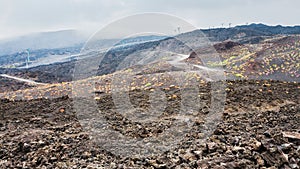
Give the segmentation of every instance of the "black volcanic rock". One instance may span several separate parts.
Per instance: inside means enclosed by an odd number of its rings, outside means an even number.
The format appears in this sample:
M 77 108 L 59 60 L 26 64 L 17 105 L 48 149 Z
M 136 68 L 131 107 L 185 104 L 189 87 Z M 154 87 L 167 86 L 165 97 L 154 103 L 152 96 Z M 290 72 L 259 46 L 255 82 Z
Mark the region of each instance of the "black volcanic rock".
M 231 49 L 236 46 L 239 46 L 240 44 L 236 42 L 230 41 L 225 41 L 227 42 L 219 43 L 215 44 L 214 47 L 217 51 L 225 51 Z
M 205 168 L 298 168 L 300 160 L 299 148 L 300 144 L 298 137 L 300 120 L 299 113 L 300 109 L 297 89 L 299 84 L 276 81 L 229 81 L 224 113 L 222 113 L 222 120 L 211 135 L 202 142 L 204 129 L 202 118 L 192 124 L 178 144 L 163 153 L 155 153 L 146 157 L 128 154 L 129 157 L 113 153 L 99 143 L 93 141 L 94 135 L 80 123 L 78 113 L 73 107 L 72 98 L 64 97 L 53 99 L 42 99 L 26 101 L 16 101 L 0 100 L 0 155 L 1 159 L 0 168 L 169 168 Z M 97 106 L 103 115 L 110 129 L 130 139 L 136 139 L 145 140 L 158 137 L 175 124 L 172 122 L 176 111 L 180 110 L 181 101 L 179 97 L 169 100 L 165 111 L 162 115 L 162 119 L 156 118 L 149 123 L 135 122 L 115 110 L 112 96 L 104 93 L 97 102 Z M 134 107 L 148 107 L 150 90 L 131 90 L 130 98 Z M 202 116 L 210 104 L 210 85 L 200 86 L 202 103 L 196 116 Z M 180 96 L 180 90 L 171 88 L 166 92 L 167 96 L 175 94 Z M 271 86 L 264 86 L 269 82 Z M 65 111 L 59 111 L 62 107 Z M 94 119 L 100 118 L 96 116 Z M 272 90 L 272 93 L 267 90 Z

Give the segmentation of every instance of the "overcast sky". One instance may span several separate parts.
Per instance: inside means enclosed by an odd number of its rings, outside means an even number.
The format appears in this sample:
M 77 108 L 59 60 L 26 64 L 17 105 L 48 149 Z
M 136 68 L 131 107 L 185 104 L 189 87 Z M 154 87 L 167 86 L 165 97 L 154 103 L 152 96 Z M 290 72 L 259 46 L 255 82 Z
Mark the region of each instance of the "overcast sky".
M 33 32 L 61 30 L 68 29 L 74 29 L 85 30 L 93 32 L 107 24 L 122 17 L 145 12 L 160 12 L 174 15 L 182 18 L 199 28 L 220 27 L 222 23 L 236 25 L 248 23 L 264 23 L 272 25 L 282 24 L 283 25 L 298 25 L 300 13 L 300 0 L 0 0 L 0 39 Z

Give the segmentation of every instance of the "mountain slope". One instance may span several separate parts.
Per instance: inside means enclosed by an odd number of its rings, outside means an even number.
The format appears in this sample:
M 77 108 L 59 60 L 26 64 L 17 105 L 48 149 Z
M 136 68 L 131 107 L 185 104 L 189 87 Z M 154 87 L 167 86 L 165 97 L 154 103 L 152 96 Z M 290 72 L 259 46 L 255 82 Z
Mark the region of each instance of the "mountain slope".
M 0 51 L 1 51 L 0 55 L 10 54 L 18 52 L 21 52 L 27 49 L 33 50 L 42 49 L 49 49 L 62 48 L 77 45 L 84 42 L 87 38 L 88 37 L 74 30 L 63 30 L 61 31 L 36 33 L 15 38 L 3 40 L 0 40 Z

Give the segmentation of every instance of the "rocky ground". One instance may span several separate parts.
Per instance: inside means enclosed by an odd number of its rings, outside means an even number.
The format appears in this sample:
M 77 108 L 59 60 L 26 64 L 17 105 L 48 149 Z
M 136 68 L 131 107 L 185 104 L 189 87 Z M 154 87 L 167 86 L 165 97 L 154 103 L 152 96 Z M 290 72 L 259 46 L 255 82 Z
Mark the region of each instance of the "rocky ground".
M 299 83 L 291 83 L 275 81 L 228 81 L 226 90 L 227 94 L 225 109 L 221 121 L 211 135 L 203 142 L 203 124 L 205 118 L 195 122 L 176 146 L 167 151 L 160 154 L 154 154 L 147 157 L 137 156 L 125 156 L 113 153 L 99 144 L 96 144 L 87 130 L 83 128 L 73 107 L 74 102 L 68 96 L 52 99 L 43 99 L 12 101 L 2 98 L 0 106 L 0 168 L 7 168 L 285 168 L 291 168 L 295 169 L 300 167 L 300 126 Z M 128 137 L 144 139 L 150 137 L 156 137 L 164 132 L 171 124 L 171 118 L 178 109 L 181 101 L 180 90 L 171 86 L 165 91 L 168 99 L 168 104 L 163 115 L 164 121 L 160 119 L 151 123 L 145 123 L 135 122 L 117 113 L 110 94 L 102 93 L 97 99 L 98 109 L 102 111 L 105 118 L 113 129 Z M 200 87 L 199 96 L 204 104 L 194 116 L 204 117 L 209 114 L 210 98 L 210 84 Z M 140 90 L 133 89 L 130 93 L 131 102 L 137 107 L 148 107 L 148 102 L 150 89 Z
M 10 79 L 2 77 L 0 77 L 0 93 L 6 92 L 9 91 L 13 91 L 20 90 L 28 88 L 29 88 L 33 87 L 23 82 L 19 82 L 15 80 Z

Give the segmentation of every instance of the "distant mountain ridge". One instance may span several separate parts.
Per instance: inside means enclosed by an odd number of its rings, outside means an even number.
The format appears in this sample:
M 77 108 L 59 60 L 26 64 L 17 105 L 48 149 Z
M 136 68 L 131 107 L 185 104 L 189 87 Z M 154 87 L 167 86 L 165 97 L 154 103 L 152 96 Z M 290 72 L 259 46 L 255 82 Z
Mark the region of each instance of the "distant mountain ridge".
M 283 26 L 279 25 L 275 26 L 270 26 L 263 24 L 252 24 L 248 25 L 243 25 L 237 26 L 230 28 L 225 28 L 205 29 L 201 29 L 186 33 L 187 35 L 190 34 L 191 36 L 195 36 L 195 34 L 200 34 L 198 33 L 202 32 L 208 37 L 210 41 L 215 41 L 219 42 L 227 40 L 240 40 L 240 43 L 247 43 L 251 42 L 254 40 L 253 44 L 254 43 L 258 43 L 256 42 L 260 39 L 253 39 L 255 38 L 263 36 L 285 35 L 289 35 L 300 34 L 300 26 Z M 251 40 L 251 39 L 248 38 L 252 38 L 252 41 Z
M 141 36 L 120 40 L 118 45 L 122 46 L 121 47 L 108 51 L 102 62 L 99 66 L 99 70 L 98 74 L 100 75 L 114 72 L 117 66 L 127 57 L 136 58 L 140 58 L 156 50 L 157 51 L 156 56 L 163 55 L 165 53 L 159 53 L 160 49 L 162 51 L 167 50 L 178 53 L 190 54 L 190 49 L 186 48 L 184 43 L 180 42 L 175 38 L 188 41 L 191 45 L 199 43 L 198 37 L 205 35 L 212 44 L 214 44 L 226 41 L 232 41 L 241 44 L 257 44 L 269 37 L 280 35 L 291 35 L 300 34 L 300 26 L 270 26 L 262 24 L 251 24 L 249 25 L 242 25 L 229 28 L 200 29 L 185 33 L 180 34 L 174 37 L 152 36 L 154 35 L 145 36 Z M 2 55 L 2 52 L 9 49 L 2 45 L 1 40 L 0 43 L 0 65 L 12 64 L 16 62 L 22 62 L 23 66 L 26 59 L 26 53 L 24 53 L 28 45 L 32 44 L 37 45 L 36 48 L 47 47 L 42 50 L 38 49 L 34 50 L 31 48 L 31 53 L 34 58 L 42 58 L 51 55 L 57 55 L 58 58 L 68 53 L 73 54 L 80 51 L 82 45 L 74 45 L 81 40 L 77 38 L 78 32 L 71 30 L 66 30 L 68 31 L 49 32 L 38 34 L 30 38 L 28 37 L 24 39 L 29 41 L 28 44 L 19 37 L 20 42 L 16 44 L 23 44 L 19 47 L 24 47 L 24 50 L 20 53 L 16 53 L 8 55 Z M 47 49 L 53 47 L 57 47 L 52 45 L 62 46 L 71 45 L 71 47 L 64 47 L 52 49 Z M 38 38 L 45 37 L 39 40 L 32 38 L 34 37 Z M 60 64 L 55 64 L 58 68 Z M 46 43 L 50 43 L 49 47 Z M 62 40 L 62 42 L 55 42 Z M 105 40 L 109 42 L 109 39 Z
M 44 32 L 36 33 L 5 40 L 0 40 L 0 55 L 5 55 L 23 51 L 27 49 L 33 50 L 42 49 L 51 49 L 64 48 L 74 46 L 85 43 L 88 37 L 79 31 L 73 30 L 62 30 L 60 31 L 48 32 Z M 300 34 L 300 26 L 283 26 L 279 25 L 275 26 L 270 26 L 262 24 L 251 24 L 249 25 L 242 25 L 230 28 L 200 29 L 178 35 L 179 36 L 186 36 L 187 38 L 204 33 L 208 37 L 211 42 L 219 41 L 232 40 L 242 38 L 254 37 L 261 36 L 270 36 L 282 34 L 288 35 L 291 34 Z M 167 37 L 161 36 L 152 36 L 142 36 L 120 40 L 119 45 L 130 43 L 155 40 L 161 40 Z M 245 41 L 246 44 L 249 41 Z
M 192 49 L 197 49 L 198 43 L 202 43 L 198 40 L 205 35 L 210 42 L 212 43 L 213 47 L 217 47 L 214 45 L 221 42 L 232 41 L 233 46 L 239 44 L 243 45 L 264 43 L 264 40 L 268 39 L 272 39 L 277 36 L 292 36 L 300 34 L 300 26 L 270 26 L 262 24 L 252 24 L 248 25 L 245 25 L 228 28 L 205 29 L 201 29 L 190 32 L 185 33 L 172 37 L 153 42 L 149 42 L 130 47 L 124 50 L 120 51 L 109 51 L 104 58 L 99 66 L 98 75 L 113 73 L 121 62 L 124 64 L 124 59 L 130 57 L 135 59 L 155 53 L 156 56 L 160 55 L 162 56 L 167 54 L 162 52 L 165 51 L 170 51 L 176 53 L 189 54 L 191 51 L 190 47 L 197 47 Z M 185 43 L 185 42 L 187 42 L 188 48 Z M 160 54 L 159 51 L 162 51 Z M 182 40 L 184 41 L 177 41 Z
M 245 29 L 251 29 L 259 31 L 264 32 L 267 34 L 273 35 L 280 34 L 299 34 L 300 32 L 300 26 L 284 26 L 280 25 L 274 26 L 270 26 L 263 24 L 259 23 L 261 24 L 254 24 L 246 25 L 236 26 L 236 28 Z
M 2 40 L 0 40 L 0 55 L 13 54 L 11 53 L 21 52 L 27 49 L 33 50 L 46 49 L 50 49 L 63 48 L 78 45 L 81 43 L 85 42 L 86 38 L 88 37 L 75 30 L 61 30 L 63 31 L 47 32 L 43 32 L 31 34 L 10 39 Z
M 292 51 L 283 51 L 275 53 L 283 61 L 290 56 L 297 58 L 289 60 L 299 65 L 298 59 L 298 55 L 294 54 L 294 48 L 299 46 L 300 26 L 287 27 L 283 26 L 271 26 L 260 24 L 251 24 L 249 25 L 243 25 L 230 28 L 200 29 L 178 35 L 174 37 L 167 37 L 143 36 L 120 40 L 118 45 L 122 47 L 114 48 L 108 51 L 103 51 L 105 55 L 97 70 L 97 75 L 109 74 L 117 71 L 120 64 L 129 65 L 126 61 L 138 61 L 145 57 L 149 57 L 153 58 L 158 57 L 172 56 L 172 53 L 191 54 L 190 48 L 186 48 L 184 42 L 176 40 L 177 38 L 187 41 L 193 45 L 197 46 L 199 42 L 199 37 L 205 35 L 211 42 L 216 51 L 222 54 L 222 65 L 226 65 L 236 75 L 244 74 L 243 70 L 247 71 L 258 67 L 261 62 L 260 60 L 265 58 L 272 61 L 271 66 L 263 70 L 273 69 L 273 58 L 268 58 L 268 53 L 285 48 Z M 17 70 L 22 72 L 25 71 L 36 76 L 36 72 L 44 72 L 39 74 L 39 82 L 59 82 L 72 80 L 72 73 L 77 57 L 69 61 L 53 63 L 37 66 L 24 70 Z M 72 47 L 47 50 L 47 49 L 32 51 L 32 56 L 39 58 L 49 55 L 60 57 L 69 53 L 73 54 L 80 51 L 81 46 Z M 19 62 L 23 62 L 23 66 L 26 59 L 26 52 L 22 54 L 16 54 L 0 56 L 0 64 Z M 93 62 L 93 52 L 84 54 L 86 62 Z M 237 69 L 233 64 L 242 65 L 242 70 Z M 298 76 L 291 67 L 286 73 L 293 73 Z M 5 72 L 9 69 L 4 69 L 0 70 Z M 286 46 L 287 42 L 290 46 Z M 278 62 L 274 61 L 275 65 Z M 267 75 L 268 77 L 272 72 Z M 248 63 L 248 58 L 250 58 Z

